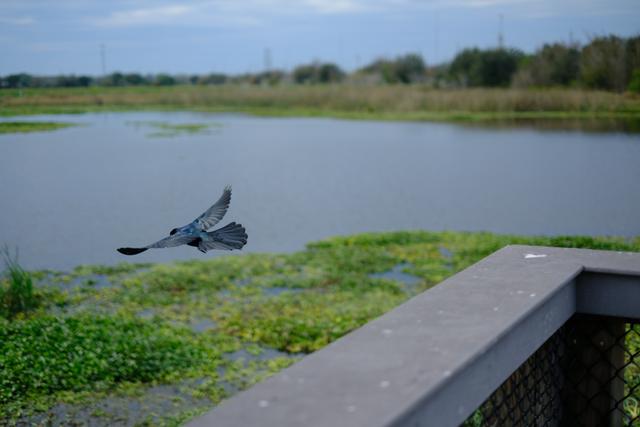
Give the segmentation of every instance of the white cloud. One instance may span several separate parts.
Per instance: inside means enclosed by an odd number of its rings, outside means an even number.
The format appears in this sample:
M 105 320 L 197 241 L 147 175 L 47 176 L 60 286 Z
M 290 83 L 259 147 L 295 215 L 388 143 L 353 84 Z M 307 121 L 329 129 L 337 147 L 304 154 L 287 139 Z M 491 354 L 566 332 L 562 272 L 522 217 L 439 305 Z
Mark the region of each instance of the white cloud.
M 415 13 L 434 11 L 460 9 L 472 11 L 486 9 L 521 17 L 559 16 L 579 10 L 583 14 L 614 10 L 613 6 L 604 6 L 609 0 L 566 0 L 559 2 L 552 0 L 186 0 L 179 2 L 175 0 L 167 0 L 161 3 L 149 0 L 117 0 L 109 6 L 111 11 L 106 17 L 85 19 L 89 24 L 106 27 L 163 26 L 207 26 L 244 28 L 259 25 L 279 16 L 330 15 L 343 15 L 363 13 Z M 636 0 L 615 0 L 618 4 L 617 9 L 628 7 L 628 3 Z
M 166 4 L 154 7 L 116 10 L 112 12 L 105 18 L 89 18 L 84 21 L 94 25 L 108 27 L 117 27 L 159 25 L 207 25 L 243 27 L 256 25 L 269 17 L 280 15 L 309 14 L 343 14 L 376 10 L 388 3 L 392 4 L 399 0 L 245 0 L 241 1 L 233 0 L 202 0 Z
M 160 7 L 119 11 L 114 12 L 106 18 L 93 20 L 97 25 L 110 27 L 129 26 L 157 24 L 165 24 L 170 23 L 177 18 L 183 17 L 193 12 L 193 7 L 180 4 L 174 4 Z
M 458 5 L 463 6 L 477 8 L 487 7 L 504 6 L 513 5 L 519 3 L 523 3 L 529 0 L 457 0 Z
M 356 0 L 306 0 L 302 3 L 312 10 L 321 13 L 335 14 L 340 13 L 348 13 L 352 12 L 363 11 L 367 9 L 364 3 Z

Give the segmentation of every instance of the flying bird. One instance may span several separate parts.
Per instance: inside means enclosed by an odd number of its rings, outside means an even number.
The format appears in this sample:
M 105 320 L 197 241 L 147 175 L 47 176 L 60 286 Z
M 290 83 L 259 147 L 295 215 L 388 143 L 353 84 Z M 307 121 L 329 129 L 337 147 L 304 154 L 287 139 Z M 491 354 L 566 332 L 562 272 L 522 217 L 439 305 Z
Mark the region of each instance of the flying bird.
M 227 211 L 231 200 L 231 186 L 226 186 L 222 195 L 211 207 L 189 224 L 171 230 L 168 236 L 154 243 L 139 248 L 128 247 L 118 248 L 117 251 L 126 255 L 135 255 L 153 248 L 165 248 L 186 245 L 197 247 L 201 252 L 205 253 L 209 250 L 216 249 L 226 250 L 241 249 L 247 242 L 246 230 L 242 225 L 232 222 L 217 230 L 207 231 L 212 228 L 223 218 Z

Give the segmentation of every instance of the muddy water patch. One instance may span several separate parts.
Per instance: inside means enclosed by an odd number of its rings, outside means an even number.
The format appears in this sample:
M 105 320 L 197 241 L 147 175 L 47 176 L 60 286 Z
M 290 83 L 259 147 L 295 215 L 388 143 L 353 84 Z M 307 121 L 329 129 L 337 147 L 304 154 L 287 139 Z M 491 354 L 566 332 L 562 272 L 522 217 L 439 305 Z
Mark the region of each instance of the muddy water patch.
M 406 292 L 412 293 L 423 280 L 419 277 L 406 273 L 405 270 L 411 268 L 413 264 L 407 263 L 399 263 L 390 270 L 380 273 L 373 273 L 369 275 L 370 278 L 391 280 L 400 283 Z
M 444 265 L 448 270 L 453 270 L 454 266 L 453 265 L 453 257 L 454 255 L 452 251 L 451 251 L 447 248 L 443 246 L 439 246 L 438 249 L 439 253 L 444 260 L 446 261 Z
M 217 329 L 217 323 L 209 319 L 192 319 L 189 325 L 192 331 L 198 333 L 202 333 L 207 331 Z
M 232 297 L 236 297 L 245 293 L 249 293 L 255 291 L 266 297 L 276 297 L 286 293 L 294 294 L 303 292 L 305 288 L 285 286 L 265 286 L 264 284 L 256 283 L 250 278 L 245 278 L 234 281 L 234 287 L 230 289 L 226 289 L 220 292 L 219 295 L 227 298 Z M 265 280 L 266 277 L 260 277 L 261 280 Z M 267 277 L 266 279 L 272 278 L 271 277 Z
M 223 355 L 223 359 L 230 363 L 217 367 L 217 373 L 219 378 L 218 385 L 222 387 L 228 395 L 234 394 L 251 384 L 267 376 L 269 372 L 274 373 L 273 368 L 270 364 L 280 365 L 280 369 L 298 361 L 304 357 L 305 353 L 290 353 L 281 351 L 270 347 L 254 344 L 247 344 L 242 348 L 232 352 Z

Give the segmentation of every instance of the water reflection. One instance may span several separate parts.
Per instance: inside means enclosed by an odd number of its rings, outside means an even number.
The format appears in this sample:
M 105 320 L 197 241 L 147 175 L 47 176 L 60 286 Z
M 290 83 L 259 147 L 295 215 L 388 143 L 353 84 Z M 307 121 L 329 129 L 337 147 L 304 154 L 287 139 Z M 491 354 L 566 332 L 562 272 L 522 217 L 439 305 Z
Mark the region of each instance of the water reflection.
M 529 118 L 520 118 L 505 120 L 500 119 L 474 122 L 461 122 L 464 126 L 488 129 L 529 129 L 539 131 L 547 131 L 560 132 L 564 131 L 573 132 L 598 133 L 610 133 L 614 132 L 619 133 L 636 134 L 640 133 L 640 117 L 631 117 L 627 118 L 559 118 L 551 119 Z

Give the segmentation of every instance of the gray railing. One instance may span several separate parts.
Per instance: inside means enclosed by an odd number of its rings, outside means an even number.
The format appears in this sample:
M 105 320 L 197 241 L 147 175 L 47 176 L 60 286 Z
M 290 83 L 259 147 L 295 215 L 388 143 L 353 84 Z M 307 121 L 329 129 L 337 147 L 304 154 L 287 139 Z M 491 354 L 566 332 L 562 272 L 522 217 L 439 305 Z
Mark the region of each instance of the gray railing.
M 497 252 L 259 384 L 235 396 L 189 424 L 195 426 L 380 426 L 537 425 L 638 425 L 640 419 L 624 413 L 624 399 L 636 390 L 623 374 L 630 363 L 640 373 L 640 357 L 627 348 L 625 337 L 634 331 L 627 325 L 640 320 L 640 254 L 632 253 L 523 246 L 509 246 Z M 574 408 L 579 396 L 586 407 Z M 579 411 L 581 418 L 575 418 L 572 411 Z

